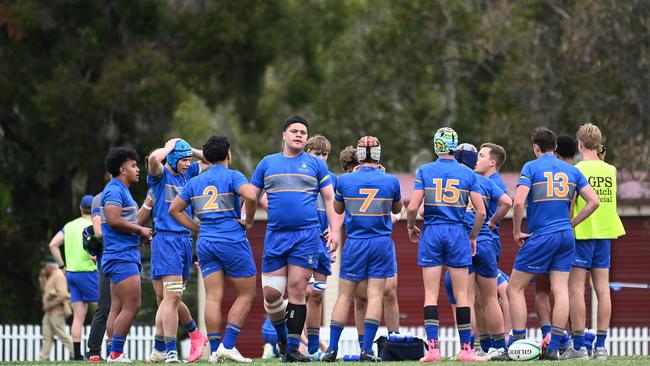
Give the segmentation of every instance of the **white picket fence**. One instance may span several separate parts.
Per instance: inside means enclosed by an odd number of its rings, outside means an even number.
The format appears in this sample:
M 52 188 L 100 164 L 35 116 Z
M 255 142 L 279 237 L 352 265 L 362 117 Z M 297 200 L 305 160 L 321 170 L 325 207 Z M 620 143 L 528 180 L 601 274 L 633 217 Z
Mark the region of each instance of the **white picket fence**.
M 42 338 L 40 325 L 0 325 L 0 362 L 5 361 L 38 361 L 41 349 Z M 125 347 L 125 351 L 133 360 L 145 360 L 150 354 L 152 349 L 155 330 L 155 326 L 133 326 L 129 333 Z M 70 356 L 61 341 L 56 340 L 50 353 L 50 360 L 55 361 L 69 360 Z M 189 351 L 189 340 L 182 341 L 179 348 L 184 354 L 185 359 Z M 90 326 L 86 326 L 82 336 L 84 339 L 82 343 L 85 345 L 85 338 L 90 332 Z M 102 343 L 102 355 L 105 355 L 105 342 Z M 66 326 L 66 332 L 70 333 L 69 326 Z
M 41 347 L 41 325 L 0 325 L 0 361 L 38 361 Z M 650 339 L 649 327 L 637 328 L 612 328 L 609 333 L 606 346 L 611 356 L 649 355 Z M 150 353 L 153 345 L 154 326 L 133 326 L 127 340 L 126 351 L 130 358 L 137 360 L 145 360 Z M 454 327 L 444 327 L 439 329 L 441 355 L 445 357 L 453 357 L 459 348 L 458 336 Z M 354 354 L 359 354 L 356 327 L 345 327 L 340 340 L 339 355 Z M 56 340 L 50 355 L 50 360 L 68 360 L 69 356 L 62 343 Z M 422 339 L 426 339 L 424 327 L 404 327 L 400 328 L 401 333 L 410 333 Z M 528 338 L 539 341 L 541 337 L 540 329 L 530 328 L 528 332 Z M 329 327 L 321 327 L 321 341 L 327 343 L 329 339 Z M 181 349 L 186 353 L 189 349 L 189 343 L 186 339 L 181 345 Z M 378 332 L 378 336 L 387 334 L 386 327 L 381 327 Z M 90 327 L 86 326 L 84 332 L 85 336 L 89 333 Z M 106 349 L 102 349 L 103 354 Z

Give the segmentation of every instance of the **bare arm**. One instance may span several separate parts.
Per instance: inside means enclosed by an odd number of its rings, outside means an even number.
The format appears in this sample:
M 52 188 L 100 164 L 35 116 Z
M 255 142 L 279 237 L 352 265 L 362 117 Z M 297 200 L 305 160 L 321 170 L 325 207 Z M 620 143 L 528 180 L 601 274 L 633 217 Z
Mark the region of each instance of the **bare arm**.
M 528 186 L 523 185 L 519 185 L 516 190 L 515 197 L 513 205 L 513 234 L 516 244 L 521 247 L 526 239 L 532 234 L 521 231 L 521 226 L 523 219 L 525 204 L 526 199 L 529 193 L 530 189 Z
M 153 201 L 150 196 L 147 196 L 141 207 L 139 209 L 137 214 L 136 223 L 141 226 L 145 225 L 151 217 L 151 213 L 153 204 Z
M 504 194 L 499 197 L 497 204 L 498 205 L 497 209 L 493 215 L 488 222 L 488 227 L 492 230 L 505 216 L 512 206 L 512 199 L 506 194 Z
M 251 229 L 254 223 L 254 219 L 257 207 L 257 199 L 258 195 L 257 188 L 250 184 L 245 184 L 240 186 L 237 192 L 240 196 L 244 198 L 244 208 L 246 216 L 245 221 L 240 222 L 244 227 L 247 231 Z
M 420 235 L 420 230 L 415 224 L 416 219 L 417 217 L 418 211 L 424 199 L 424 190 L 414 190 L 412 195 L 411 200 L 407 208 L 407 228 L 409 237 L 412 242 L 418 242 Z
M 172 202 L 169 209 L 169 214 L 180 224 L 190 230 L 194 232 L 199 232 L 199 225 L 190 218 L 184 210 L 188 207 L 188 203 L 178 196 L 176 196 Z
M 391 210 L 393 214 L 400 214 L 402 211 L 404 206 L 402 201 L 397 201 L 399 202 L 393 202 Z
M 101 225 L 101 216 L 99 215 L 93 215 L 91 219 L 94 232 L 96 238 L 102 238 L 103 235 Z
M 480 193 L 471 191 L 470 194 L 470 199 L 473 206 L 475 210 L 475 214 L 472 229 L 469 235 L 470 240 L 476 240 L 486 217 L 486 211 L 484 203 L 482 197 Z
M 151 176 L 157 177 L 162 175 L 164 167 L 162 164 L 162 160 L 166 158 L 169 153 L 174 149 L 176 142 L 180 140 L 180 138 L 175 138 L 166 142 L 165 147 L 157 149 L 150 154 L 147 162 L 148 166 L 148 171 Z
M 340 215 L 344 214 L 345 206 L 343 202 L 339 202 L 335 200 L 334 199 L 333 206 L 334 210 L 336 213 Z
M 65 264 L 61 255 L 60 247 L 64 242 L 64 234 L 59 230 L 51 240 L 49 244 L 49 249 L 54 259 L 60 267 Z
M 337 213 L 334 208 L 334 191 L 332 185 L 328 185 L 328 186 L 321 188 L 320 191 L 322 197 L 325 204 L 326 213 L 328 221 L 330 224 L 330 228 L 327 243 L 328 248 L 329 246 L 329 252 L 331 253 L 335 252 L 338 247 L 339 234 L 340 230 L 340 222 L 337 218 Z
M 212 167 L 212 164 L 207 161 L 204 156 L 202 150 L 192 148 L 192 153 L 194 158 L 195 157 L 200 160 L 199 161 L 200 170 L 201 172 L 205 172 L 207 170 L 211 167 Z
M 589 216 L 598 208 L 600 204 L 599 199 L 597 195 L 589 184 L 586 184 L 579 192 L 580 195 L 586 202 L 585 206 L 582 209 L 571 221 L 572 228 L 576 226 Z

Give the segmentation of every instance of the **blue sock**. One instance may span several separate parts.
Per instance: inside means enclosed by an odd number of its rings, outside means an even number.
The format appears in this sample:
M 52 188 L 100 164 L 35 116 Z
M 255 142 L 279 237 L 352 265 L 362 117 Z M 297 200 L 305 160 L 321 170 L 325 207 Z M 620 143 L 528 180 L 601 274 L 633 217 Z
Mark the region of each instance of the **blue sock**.
M 221 343 L 222 336 L 220 332 L 216 332 L 214 333 L 208 333 L 207 336 L 210 344 L 210 348 L 211 352 L 216 352 L 218 348 Z
M 492 335 L 491 340 L 491 346 L 497 349 L 504 349 L 506 348 L 505 335 L 504 333 L 498 333 L 500 334 L 496 334 Z
M 286 325 L 286 321 L 283 317 L 282 319 L 274 321 L 272 321 L 272 324 L 276 331 L 276 333 L 278 337 L 279 342 L 284 344 L 288 344 L 288 333 Z
M 337 351 L 341 334 L 343 330 L 344 326 L 344 324 L 332 320 L 330 324 L 330 342 L 328 347 L 328 351 L 330 350 Z
M 300 347 L 300 338 L 297 337 L 297 336 L 291 335 L 293 336 L 288 337 L 286 351 L 289 352 Z
M 192 318 L 187 324 L 183 325 L 184 330 L 189 333 L 192 332 L 194 332 L 197 328 L 195 321 Z
M 163 352 L 165 351 L 165 346 L 164 337 L 161 335 L 155 335 L 154 340 L 154 348 L 156 351 Z
M 365 338 L 364 334 L 360 334 L 362 335 L 358 335 L 358 341 L 360 350 L 363 346 L 363 343 Z
M 596 337 L 595 333 L 591 332 L 592 331 L 588 331 L 586 332 L 585 333 L 585 347 L 586 347 L 588 351 L 592 351 L 594 343 Z
M 123 353 L 124 351 L 124 345 L 126 340 L 126 336 L 121 336 L 114 333 L 112 336 L 111 352 Z
M 428 305 L 424 307 L 424 320 L 426 333 L 427 337 L 427 340 L 433 340 L 438 341 L 439 325 L 439 317 L 437 305 Z
M 240 333 L 241 329 L 237 324 L 227 322 L 226 327 L 225 336 L 224 334 L 223 342 L 224 348 L 228 349 L 232 349 L 235 345 L 237 338 Z
M 380 321 L 373 319 L 366 318 L 364 324 L 364 334 L 365 336 L 362 350 L 369 354 L 373 354 L 373 350 L 372 347 L 376 333 L 380 324 Z
M 551 335 L 551 339 L 549 344 L 547 348 L 547 351 L 553 350 L 557 350 L 558 349 L 562 339 L 564 335 L 564 329 L 554 326 L 552 328 Z
M 319 349 L 320 344 L 319 343 L 319 334 L 320 328 L 307 328 L 308 348 L 308 352 L 311 354 L 316 353 Z
M 597 348 L 601 348 L 605 347 L 605 343 L 607 336 L 607 330 L 597 330 L 596 336 L 595 347 Z
M 527 338 L 526 337 L 526 329 L 520 330 L 513 329 L 512 331 L 512 335 L 514 335 L 510 338 L 514 339 L 514 341 Z
M 177 352 L 177 342 L 176 337 L 164 337 L 165 341 L 165 343 L 166 353 L 173 352 Z
M 541 324 L 542 338 L 545 338 L 547 334 L 549 334 L 550 333 L 552 328 L 551 323 L 547 321 L 542 321 Z
M 584 330 L 574 330 L 572 334 L 573 340 L 573 346 L 575 350 L 579 350 L 584 347 L 585 341 L 585 339 Z
M 482 334 L 480 335 L 479 336 L 479 341 L 481 349 L 485 352 L 488 352 L 492 344 L 491 338 L 489 334 Z

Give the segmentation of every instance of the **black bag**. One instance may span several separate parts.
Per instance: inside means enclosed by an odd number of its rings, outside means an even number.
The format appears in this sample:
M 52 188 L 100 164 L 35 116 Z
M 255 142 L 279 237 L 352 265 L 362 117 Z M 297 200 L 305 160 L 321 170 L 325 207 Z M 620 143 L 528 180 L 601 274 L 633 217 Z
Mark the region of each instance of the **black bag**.
M 82 233 L 83 237 L 83 247 L 86 252 L 92 256 L 97 256 L 102 254 L 103 250 L 103 243 L 102 239 L 96 238 L 92 224 L 84 229 Z
M 426 345 L 424 341 L 416 337 L 414 337 L 412 342 L 392 342 L 384 336 L 380 336 L 376 341 L 378 349 L 378 356 L 384 361 L 403 361 L 408 360 L 417 361 L 424 356 L 426 347 Z

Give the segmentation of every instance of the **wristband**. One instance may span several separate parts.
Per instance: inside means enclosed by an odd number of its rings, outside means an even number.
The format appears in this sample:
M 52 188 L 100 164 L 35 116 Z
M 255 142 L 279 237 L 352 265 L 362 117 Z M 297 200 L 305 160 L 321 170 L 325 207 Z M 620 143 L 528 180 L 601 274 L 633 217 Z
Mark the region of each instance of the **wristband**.
M 153 210 L 151 209 L 153 208 L 145 203 L 143 203 L 142 207 L 147 210 L 149 211 Z

